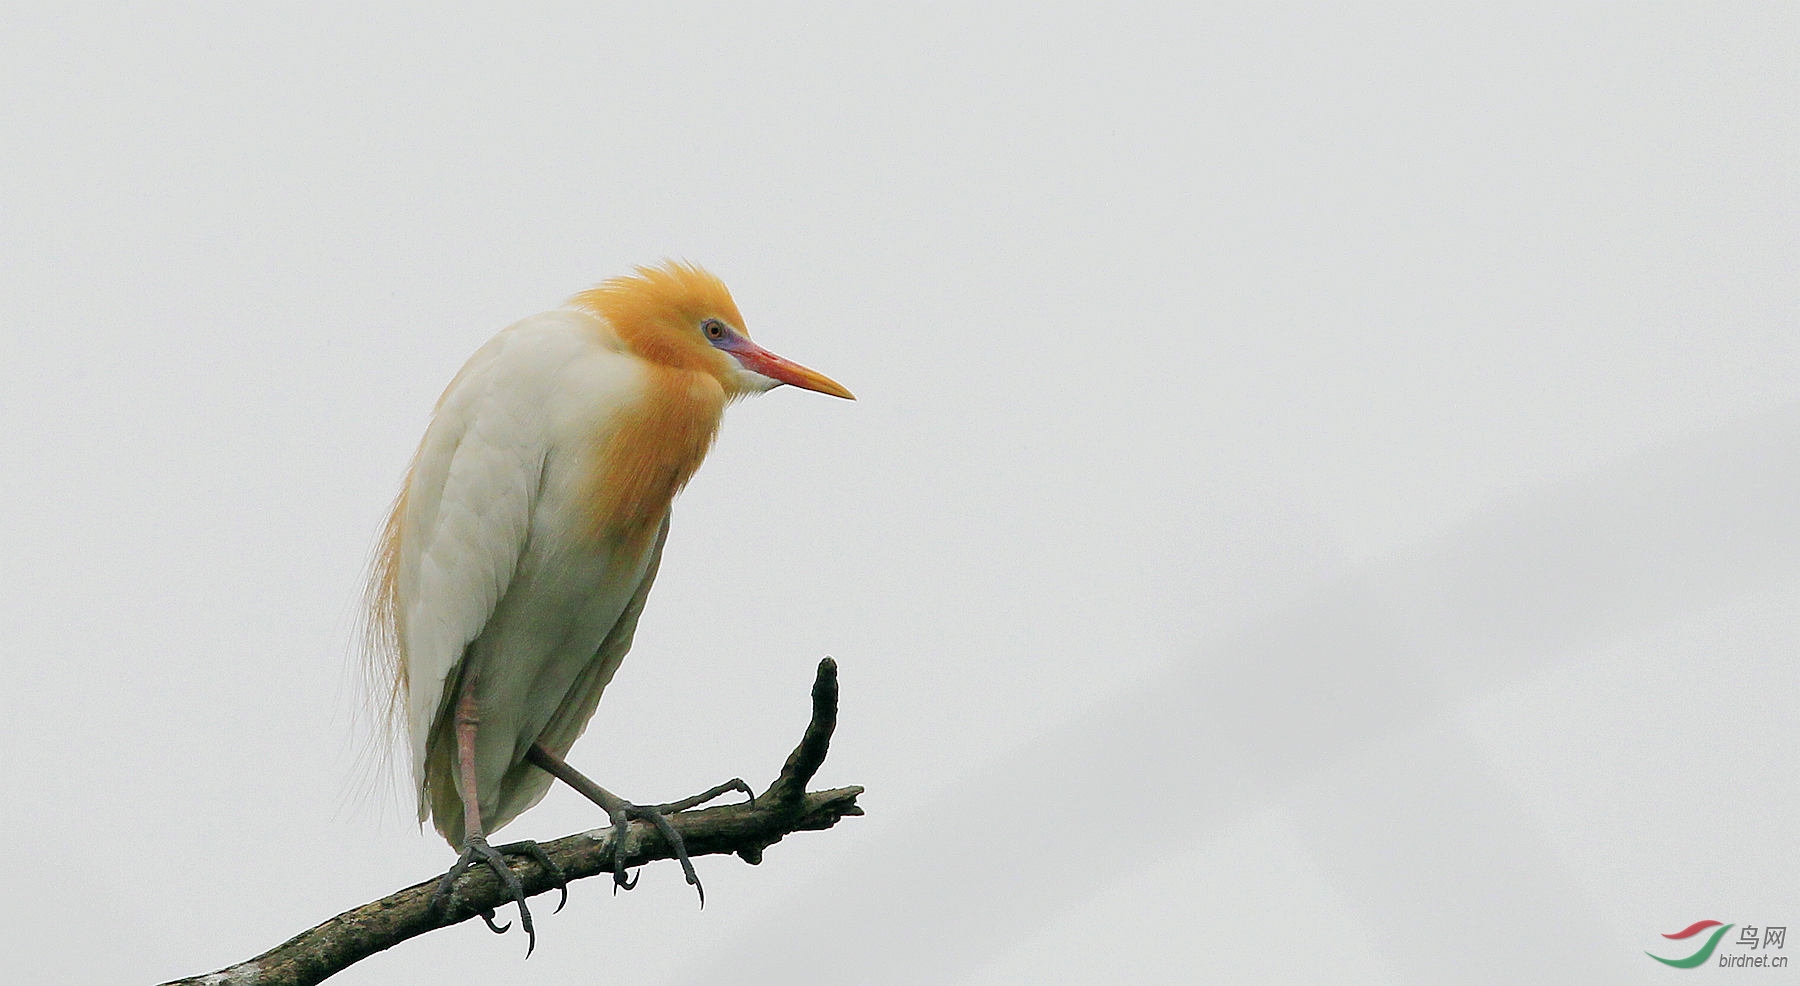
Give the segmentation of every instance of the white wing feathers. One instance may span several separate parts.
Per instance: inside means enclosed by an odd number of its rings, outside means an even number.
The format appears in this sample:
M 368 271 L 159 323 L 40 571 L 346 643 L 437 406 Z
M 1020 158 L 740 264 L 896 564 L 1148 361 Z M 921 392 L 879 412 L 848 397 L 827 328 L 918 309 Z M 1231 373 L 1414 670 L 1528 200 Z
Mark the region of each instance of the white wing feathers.
M 593 445 L 595 430 L 620 400 L 632 394 L 637 383 L 631 363 L 605 344 L 605 333 L 590 316 L 558 310 L 529 318 L 500 333 L 472 357 L 444 393 L 420 447 L 407 487 L 400 521 L 395 594 L 397 640 L 407 672 L 406 708 L 415 786 L 423 787 L 428 743 L 434 723 L 448 710 L 448 691 L 465 656 L 505 650 L 510 673 L 529 679 L 546 655 L 532 652 L 531 639 L 486 640 L 483 647 L 470 647 L 486 631 L 491 638 L 519 620 L 494 621 L 496 612 L 524 566 L 532 570 L 528 582 L 542 580 L 546 538 L 532 551 L 534 525 L 561 534 L 578 508 L 580 462 L 553 461 L 552 450 Z M 593 613 L 610 627 L 638 586 L 630 579 L 611 615 Z M 532 609 L 524 599 L 514 599 L 508 613 Z M 505 685 L 496 668 L 483 684 Z M 579 660 L 592 661 L 597 640 Z
M 556 347 L 544 347 L 542 334 L 513 329 L 498 336 L 477 352 L 446 390 L 420 448 L 407 488 L 398 573 L 402 611 L 396 614 L 408 673 L 407 715 L 415 785 L 423 784 L 426 741 L 431 726 L 445 704 L 445 682 L 488 620 L 514 574 L 525 546 L 546 450 L 541 411 L 544 387 L 555 381 Z

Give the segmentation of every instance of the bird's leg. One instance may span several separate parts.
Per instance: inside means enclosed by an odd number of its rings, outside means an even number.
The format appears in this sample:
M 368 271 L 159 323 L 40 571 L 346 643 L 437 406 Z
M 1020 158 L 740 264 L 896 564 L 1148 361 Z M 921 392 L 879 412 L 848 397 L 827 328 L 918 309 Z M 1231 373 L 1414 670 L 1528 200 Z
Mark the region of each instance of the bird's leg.
M 441 909 L 447 904 L 456 880 L 478 862 L 484 863 L 494 872 L 509 896 L 518 906 L 521 926 L 528 936 L 528 958 L 535 946 L 535 932 L 521 882 L 507 865 L 502 853 L 489 845 L 483 832 L 476 781 L 474 740 L 479 718 L 474 702 L 473 676 L 469 676 L 463 683 L 455 709 L 454 728 L 465 818 L 463 850 L 457 861 L 439 882 L 431 902 L 434 908 Z M 480 912 L 485 924 L 496 933 L 504 933 L 511 925 L 496 925 L 493 910 Z M 560 877 L 560 872 L 553 864 L 548 867 Z
M 754 794 L 741 779 L 734 779 L 693 797 L 664 805 L 644 806 L 632 804 L 604 789 L 536 742 L 527 750 L 526 760 L 566 783 L 605 811 L 612 823 L 614 875 L 615 887 L 631 890 L 637 883 L 630 879 L 623 864 L 624 843 L 630 819 L 643 820 L 655 826 L 670 845 L 682 867 L 686 881 L 695 888 L 704 907 L 704 891 L 686 850 L 683 839 L 664 815 L 697 806 L 735 789 L 753 798 Z
M 630 878 L 623 863 L 624 840 L 634 806 L 596 784 L 538 743 L 534 743 L 527 752 L 526 759 L 569 785 L 605 811 L 613 825 L 613 863 L 615 889 L 633 890 L 637 882 Z M 684 871 L 690 884 L 698 885 L 698 879 L 687 859 L 684 846 L 677 833 L 673 845 L 685 867 Z

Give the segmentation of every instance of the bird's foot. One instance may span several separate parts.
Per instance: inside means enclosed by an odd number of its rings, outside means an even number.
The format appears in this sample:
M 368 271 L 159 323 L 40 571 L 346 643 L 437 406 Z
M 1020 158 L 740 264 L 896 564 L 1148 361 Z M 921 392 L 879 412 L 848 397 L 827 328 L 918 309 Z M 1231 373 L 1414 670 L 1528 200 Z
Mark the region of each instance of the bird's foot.
M 675 802 L 646 807 L 648 809 L 665 815 L 684 811 L 707 803 L 731 791 L 743 792 L 747 800 L 754 800 L 756 795 L 746 782 L 739 778 L 734 778 L 701 793 Z
M 528 958 L 535 946 L 535 932 L 522 883 L 506 863 L 502 851 L 494 848 L 481 835 L 473 835 L 465 840 L 463 851 L 456 862 L 440 880 L 431 900 L 433 910 L 447 910 L 456 881 L 478 863 L 484 863 L 493 871 L 506 891 L 508 897 L 518 905 L 521 926 L 528 937 Z M 478 912 L 489 929 L 498 934 L 510 930 L 510 925 L 496 925 L 493 909 Z M 562 872 L 533 844 L 536 854 L 533 858 L 548 866 L 558 878 Z M 532 850 L 521 848 L 522 844 L 514 844 L 502 848 L 533 856 Z
M 548 874 L 553 886 L 557 888 L 560 894 L 558 904 L 553 913 L 558 913 L 566 905 L 568 893 L 568 883 L 566 875 L 559 865 L 553 861 L 537 842 L 530 840 L 523 840 L 494 848 L 496 852 L 503 854 L 516 854 L 526 856 L 539 864 Z
M 730 791 L 740 791 L 750 800 L 754 800 L 755 793 L 742 779 L 734 778 L 697 795 L 666 804 L 644 806 L 621 801 L 607 808 L 612 824 L 614 893 L 620 889 L 631 890 L 637 885 L 637 878 L 631 877 L 623 864 L 623 849 L 630 821 L 641 820 L 653 825 L 669 844 L 682 868 L 686 882 L 696 889 L 701 907 L 704 907 L 704 890 L 687 852 L 684 841 L 666 816 L 693 808 L 713 800 Z

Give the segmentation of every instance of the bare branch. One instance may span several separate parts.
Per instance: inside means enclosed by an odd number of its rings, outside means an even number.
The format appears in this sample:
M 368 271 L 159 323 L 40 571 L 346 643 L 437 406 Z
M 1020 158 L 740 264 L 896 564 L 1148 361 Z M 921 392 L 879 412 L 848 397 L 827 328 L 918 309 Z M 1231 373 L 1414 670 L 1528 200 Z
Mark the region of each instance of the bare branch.
M 479 867 L 459 880 L 449 906 L 441 912 L 429 907 L 437 876 L 333 917 L 253 959 L 213 973 L 170 982 L 163 986 L 225 986 L 254 983 L 258 986 L 307 986 L 321 981 L 361 959 L 419 935 L 464 921 L 509 901 L 492 872 Z M 864 790 L 856 786 L 806 793 L 803 789 L 825 757 L 836 719 L 837 685 L 835 661 L 823 659 L 814 684 L 812 716 L 805 733 L 776 780 L 755 801 L 676 813 L 668 816 L 691 856 L 734 853 L 752 863 L 759 862 L 764 849 L 792 832 L 828 829 L 844 816 L 863 814 L 855 800 Z M 541 844 L 570 881 L 611 872 L 611 828 L 604 827 Z M 629 867 L 674 857 L 671 847 L 652 825 L 633 821 L 625 839 L 624 857 Z M 530 897 L 554 889 L 549 873 L 537 863 L 515 856 L 508 859 Z

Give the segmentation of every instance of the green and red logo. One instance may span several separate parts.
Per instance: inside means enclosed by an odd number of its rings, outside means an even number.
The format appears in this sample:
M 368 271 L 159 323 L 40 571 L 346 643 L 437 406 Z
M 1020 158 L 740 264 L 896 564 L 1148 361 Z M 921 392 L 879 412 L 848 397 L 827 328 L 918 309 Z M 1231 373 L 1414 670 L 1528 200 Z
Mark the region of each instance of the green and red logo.
M 1669 958 L 1646 952 L 1653 959 L 1672 968 L 1691 969 L 1712 962 L 1715 952 L 1719 952 L 1715 965 L 1726 968 L 1789 968 L 1788 956 L 1774 953 L 1785 950 L 1786 925 L 1728 924 L 1715 920 L 1704 920 L 1696 922 L 1682 930 L 1661 936 L 1669 940 L 1698 942 L 1698 946 L 1689 956 L 1678 958 Z M 1738 937 L 1732 941 L 1724 938 L 1733 928 L 1739 928 Z M 1729 942 L 1726 950 L 1720 951 L 1721 941 Z M 1704 942 L 1698 937 L 1704 934 Z
M 1677 968 L 1693 968 L 1707 962 L 1717 947 L 1720 941 L 1733 925 L 1725 924 L 1715 920 L 1701 920 L 1680 931 L 1662 935 L 1666 939 L 1677 940 L 1690 939 L 1708 929 L 1716 928 L 1700 948 L 1691 955 L 1678 959 L 1665 958 L 1646 952 L 1651 958 L 1666 965 Z

